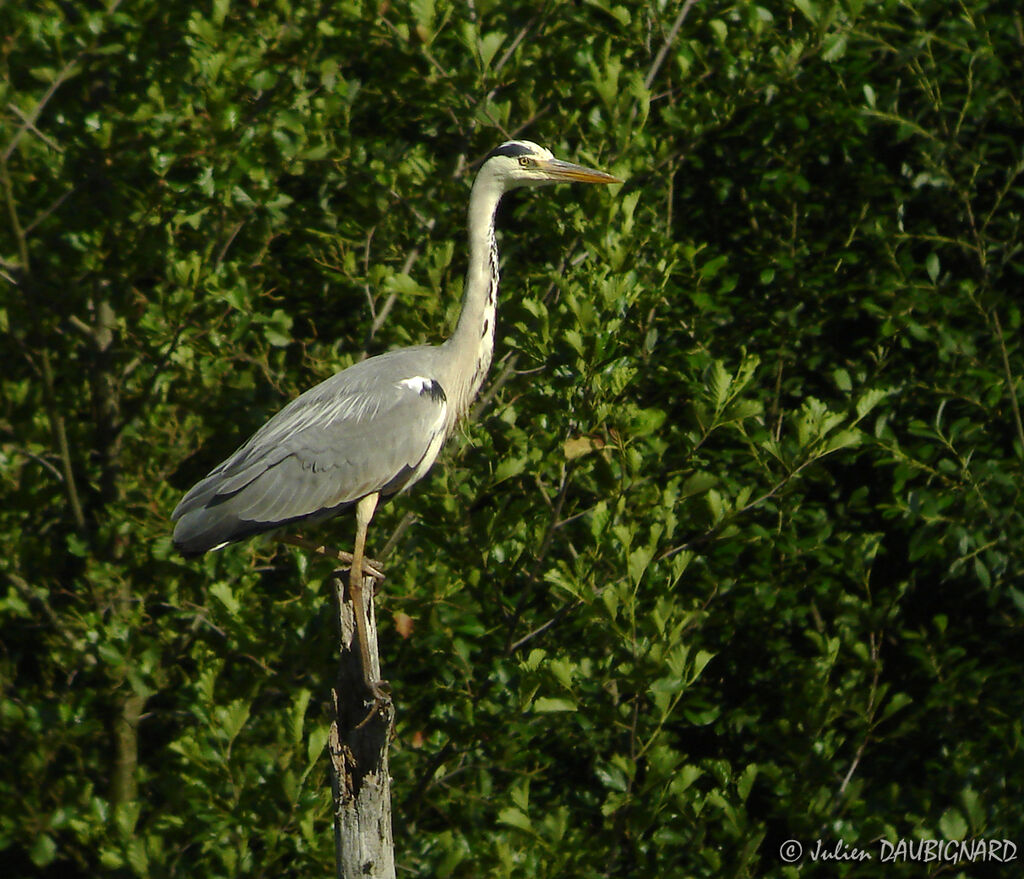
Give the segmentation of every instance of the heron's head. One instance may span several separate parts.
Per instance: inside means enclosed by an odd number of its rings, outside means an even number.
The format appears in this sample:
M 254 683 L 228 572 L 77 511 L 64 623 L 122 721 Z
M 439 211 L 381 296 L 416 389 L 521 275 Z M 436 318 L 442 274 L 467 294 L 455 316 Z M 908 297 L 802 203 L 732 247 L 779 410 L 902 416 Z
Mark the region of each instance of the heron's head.
M 612 175 L 555 158 L 550 151 L 530 141 L 518 140 L 505 142 L 489 153 L 481 167 L 480 176 L 489 175 L 505 190 L 525 186 L 537 186 L 562 182 L 577 182 L 607 184 L 623 182 Z

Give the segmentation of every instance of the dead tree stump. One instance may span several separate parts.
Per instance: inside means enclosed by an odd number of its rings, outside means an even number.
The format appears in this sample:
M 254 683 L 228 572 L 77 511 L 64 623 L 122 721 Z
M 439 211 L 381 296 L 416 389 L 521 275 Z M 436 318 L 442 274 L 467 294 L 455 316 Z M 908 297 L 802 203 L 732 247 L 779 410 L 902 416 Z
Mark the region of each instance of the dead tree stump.
M 341 649 L 337 682 L 332 692 L 335 718 L 332 723 L 328 743 L 331 758 L 335 829 L 336 879 L 395 879 L 394 852 L 392 830 L 388 750 L 393 733 L 394 709 L 390 702 L 370 713 L 355 626 L 355 611 L 367 614 L 370 652 L 373 668 L 369 670 L 374 680 L 381 679 L 374 604 L 374 578 L 365 578 L 363 592 L 366 608 L 355 609 L 348 595 L 347 576 L 336 575 L 333 581 L 337 602 Z

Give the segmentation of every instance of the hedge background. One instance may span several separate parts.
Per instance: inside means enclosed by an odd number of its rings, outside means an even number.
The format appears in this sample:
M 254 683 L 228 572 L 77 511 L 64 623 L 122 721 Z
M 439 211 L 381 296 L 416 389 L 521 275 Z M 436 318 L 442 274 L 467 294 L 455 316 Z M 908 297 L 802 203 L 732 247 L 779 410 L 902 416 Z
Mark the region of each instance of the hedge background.
M 182 492 L 292 396 L 366 354 L 444 337 L 456 317 L 464 260 L 464 213 L 475 160 L 512 135 L 627 179 L 621 188 L 563 187 L 513 196 L 501 212 L 504 270 L 497 363 L 476 417 L 453 437 L 430 479 L 377 514 L 370 551 L 395 540 L 381 606 L 383 661 L 399 710 L 392 762 L 399 875 L 438 877 L 978 876 L 977 864 L 879 863 L 879 839 L 1014 839 L 1024 854 L 1022 637 L 1022 248 L 1024 27 L 1014 3 L 849 0 L 526 3 L 446 0 L 38 3 L 0 5 L 0 279 L 4 366 L 0 387 L 0 736 L 0 852 L 7 876 L 327 876 L 333 861 L 325 738 L 335 642 L 326 566 L 264 540 L 184 563 L 170 548 L 168 515 Z M 785 865 L 778 851 L 785 839 L 857 846 L 875 858 Z M 316 533 L 340 546 L 351 540 L 352 522 L 338 519 Z

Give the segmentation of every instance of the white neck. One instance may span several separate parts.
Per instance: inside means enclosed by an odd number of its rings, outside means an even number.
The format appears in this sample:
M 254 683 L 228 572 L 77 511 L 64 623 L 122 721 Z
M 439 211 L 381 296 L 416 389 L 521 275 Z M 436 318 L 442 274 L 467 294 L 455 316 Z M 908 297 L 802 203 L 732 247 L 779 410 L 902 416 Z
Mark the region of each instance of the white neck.
M 464 415 L 480 388 L 491 363 L 494 345 L 496 306 L 498 286 L 498 256 L 495 238 L 494 219 L 498 204 L 505 189 L 493 175 L 478 176 L 471 192 L 469 210 L 469 260 L 460 317 L 452 337 L 445 343 L 450 349 L 452 370 L 448 380 L 455 416 Z

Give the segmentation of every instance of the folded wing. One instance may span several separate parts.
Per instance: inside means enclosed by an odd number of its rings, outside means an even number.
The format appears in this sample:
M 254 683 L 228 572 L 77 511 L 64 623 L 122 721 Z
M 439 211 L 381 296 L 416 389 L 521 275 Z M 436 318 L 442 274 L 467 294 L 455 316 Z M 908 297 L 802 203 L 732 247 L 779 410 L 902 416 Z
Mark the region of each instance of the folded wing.
M 345 370 L 293 401 L 263 426 L 252 438 L 188 492 L 173 513 L 175 546 L 185 555 L 197 555 L 230 542 L 296 522 L 321 519 L 338 513 L 370 494 L 393 495 L 425 475 L 436 458 L 445 437 L 448 421 L 448 404 L 444 390 L 436 380 L 388 362 L 386 355 Z

